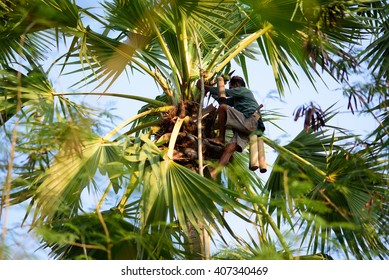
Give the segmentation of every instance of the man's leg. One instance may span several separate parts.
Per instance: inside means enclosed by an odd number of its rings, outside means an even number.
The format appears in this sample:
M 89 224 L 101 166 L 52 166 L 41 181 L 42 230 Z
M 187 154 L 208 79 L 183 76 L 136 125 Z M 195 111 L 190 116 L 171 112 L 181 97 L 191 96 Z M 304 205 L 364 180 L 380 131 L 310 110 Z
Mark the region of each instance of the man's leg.
M 236 150 L 238 145 L 236 144 L 238 143 L 230 143 L 225 146 L 225 147 L 222 155 L 219 160 L 218 167 L 210 172 L 213 179 L 215 179 L 218 173 L 222 170 L 224 166 L 226 166 L 230 159 L 232 155 Z
M 212 142 L 214 142 L 224 144 L 225 140 L 226 125 L 227 117 L 227 105 L 225 104 L 220 104 L 219 109 L 218 107 L 217 113 L 218 119 L 219 133 L 218 137 L 212 139 L 208 139 Z

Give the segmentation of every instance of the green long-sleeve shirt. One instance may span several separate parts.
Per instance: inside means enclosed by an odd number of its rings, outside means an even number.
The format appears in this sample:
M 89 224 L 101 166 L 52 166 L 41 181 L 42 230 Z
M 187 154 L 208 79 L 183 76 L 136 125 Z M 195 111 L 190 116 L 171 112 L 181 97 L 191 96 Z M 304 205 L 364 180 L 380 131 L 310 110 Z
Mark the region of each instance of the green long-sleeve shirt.
M 244 114 L 246 118 L 251 116 L 259 106 L 253 94 L 250 90 L 245 87 L 240 87 L 236 88 L 228 89 L 225 90 L 227 98 L 226 100 L 226 104 L 233 107 Z M 212 97 L 219 102 L 218 93 L 217 87 L 210 87 L 210 92 Z

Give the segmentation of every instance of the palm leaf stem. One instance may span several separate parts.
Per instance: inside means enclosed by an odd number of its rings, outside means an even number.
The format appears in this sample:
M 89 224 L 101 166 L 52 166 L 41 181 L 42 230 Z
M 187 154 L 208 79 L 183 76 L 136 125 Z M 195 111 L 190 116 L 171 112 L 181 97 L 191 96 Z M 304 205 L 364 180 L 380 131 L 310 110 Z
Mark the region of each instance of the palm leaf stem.
M 120 124 L 112 130 L 106 135 L 103 138 L 104 141 L 108 141 L 119 131 L 124 127 L 128 125 L 132 122 L 149 114 L 156 113 L 166 112 L 170 110 L 174 106 L 163 106 L 165 107 L 156 108 L 148 110 L 137 115 L 131 118 L 126 120 Z
M 213 55 L 213 58 L 209 65 L 209 69 L 213 68 L 213 67 L 216 63 L 219 57 L 222 53 L 228 46 L 237 35 L 240 31 L 247 23 L 250 19 L 248 18 L 244 20 L 240 25 L 234 32 L 226 41 L 227 42 L 223 42 L 222 47 L 219 48 L 217 52 Z M 212 51 L 211 53 L 213 53 Z
M 293 256 L 285 239 L 281 232 L 277 226 L 275 221 L 274 221 L 264 205 L 262 203 L 258 203 L 258 205 L 260 209 L 263 216 L 264 216 L 278 238 L 288 257 L 288 259 L 293 259 Z
M 4 220 L 2 222 L 2 234 L 1 239 L 6 241 L 7 229 L 7 222 L 8 212 L 10 205 L 10 198 L 12 179 L 13 168 L 13 164 L 15 159 L 17 140 L 18 129 L 17 128 L 19 124 L 19 118 L 15 122 L 14 127 L 12 131 L 10 154 L 6 179 L 5 187 L 3 190 L 1 198 L 1 204 L 0 202 L 1 209 L 0 214 L 3 214 L 2 211 L 4 208 L 4 215 L 0 215 L 0 217 L 4 217 Z M 21 93 L 19 88 L 18 90 L 17 107 L 16 111 L 18 112 L 21 107 Z M 5 242 L 2 243 L 0 250 L 0 260 L 4 258 L 5 246 Z
M 172 71 L 174 80 L 175 80 L 176 88 L 180 88 L 179 86 L 182 82 L 182 77 L 181 77 L 173 58 L 172 55 L 167 47 L 162 35 L 159 29 L 154 20 L 150 19 L 150 22 L 152 26 L 153 30 L 156 34 L 159 44 L 168 61 Z
M 176 11 L 177 15 L 176 22 L 177 22 L 176 31 L 177 29 L 177 34 L 181 35 L 176 37 L 178 37 L 178 46 L 181 64 L 182 72 L 182 81 L 188 81 L 190 76 L 190 67 L 191 65 L 189 55 L 188 46 L 188 42 L 187 21 L 186 16 L 178 10 Z M 186 96 L 185 91 L 187 90 L 183 88 L 182 89 L 182 93 L 185 101 Z M 182 86 L 185 86 L 186 82 L 182 82 Z
M 99 212 L 103 203 L 104 203 L 104 201 L 107 197 L 109 192 L 112 187 L 112 183 L 110 183 L 104 192 L 96 207 L 96 211 Z
M 326 178 L 326 173 L 318 168 L 308 161 L 304 159 L 295 153 L 277 144 L 264 136 L 261 136 L 266 144 L 270 146 L 277 151 L 281 153 L 287 154 L 291 156 L 299 162 L 310 167 L 317 173 L 325 178 Z
M 134 189 L 132 186 L 136 186 L 136 181 L 139 179 L 133 173 L 131 177 L 130 175 L 130 182 L 119 203 L 117 207 L 120 213 L 123 213 L 125 210 L 126 204 L 128 200 L 132 193 L 133 193 Z
M 152 121 L 144 123 L 139 123 L 135 126 L 129 130 L 125 132 L 123 132 L 123 135 L 130 135 L 138 132 L 142 130 L 147 130 L 151 127 L 157 126 L 159 125 L 161 121 L 160 119 L 157 119 Z
M 98 92 L 99 93 L 93 92 L 63 92 L 59 93 L 55 92 L 57 93 L 52 93 L 54 97 L 55 96 L 72 96 L 83 95 L 88 96 L 86 95 L 97 96 L 105 96 L 122 98 L 131 99 L 148 103 L 157 106 L 164 106 L 168 105 L 164 102 L 140 96 L 116 93 Z
M 170 137 L 168 150 L 167 155 L 167 156 L 169 159 L 173 159 L 174 149 L 177 138 L 181 127 L 184 121 L 184 118 L 178 118 L 174 126 L 172 133 Z
M 260 37 L 270 31 L 273 27 L 274 26 L 269 23 L 263 29 L 259 30 L 256 32 L 243 39 L 238 43 L 236 47 L 225 53 L 225 55 L 219 60 L 223 61 L 214 69 L 213 73 L 216 73 L 220 71 L 233 59 L 238 56 L 239 53 L 241 52 Z M 211 66 L 208 66 L 208 71 L 211 72 Z
M 260 213 L 258 206 L 256 203 L 253 203 L 254 210 L 260 227 L 259 237 L 261 244 L 263 244 L 267 242 L 267 238 L 265 233 L 266 231 L 263 223 L 262 218 L 259 213 Z M 256 195 L 254 191 L 252 189 L 251 185 L 248 185 L 247 191 L 250 196 L 254 196 Z

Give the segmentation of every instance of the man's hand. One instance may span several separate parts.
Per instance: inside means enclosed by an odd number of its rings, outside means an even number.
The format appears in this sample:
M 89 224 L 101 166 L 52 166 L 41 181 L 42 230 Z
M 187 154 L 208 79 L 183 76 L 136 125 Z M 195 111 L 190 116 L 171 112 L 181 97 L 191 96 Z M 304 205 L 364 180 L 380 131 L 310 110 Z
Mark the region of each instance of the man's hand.
M 206 95 L 208 91 L 209 91 L 210 87 L 205 81 L 204 83 L 205 93 Z M 198 81 L 197 79 L 196 86 L 200 91 L 201 89 L 201 79 L 199 79 Z
M 201 79 L 198 79 L 196 83 L 196 87 L 200 90 L 201 90 Z

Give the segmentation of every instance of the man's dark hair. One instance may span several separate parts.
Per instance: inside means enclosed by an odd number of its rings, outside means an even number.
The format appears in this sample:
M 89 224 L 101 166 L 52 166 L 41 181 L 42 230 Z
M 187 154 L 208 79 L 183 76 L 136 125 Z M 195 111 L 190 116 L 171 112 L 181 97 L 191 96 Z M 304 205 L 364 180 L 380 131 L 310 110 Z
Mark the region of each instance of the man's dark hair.
M 237 85 L 241 87 L 246 87 L 246 84 L 242 77 L 238 76 L 233 76 L 229 82 L 229 83 L 233 85 Z

